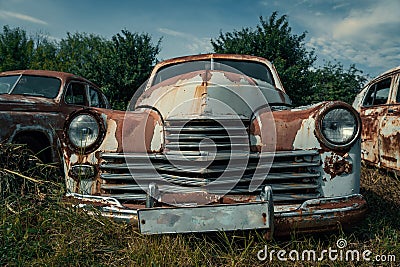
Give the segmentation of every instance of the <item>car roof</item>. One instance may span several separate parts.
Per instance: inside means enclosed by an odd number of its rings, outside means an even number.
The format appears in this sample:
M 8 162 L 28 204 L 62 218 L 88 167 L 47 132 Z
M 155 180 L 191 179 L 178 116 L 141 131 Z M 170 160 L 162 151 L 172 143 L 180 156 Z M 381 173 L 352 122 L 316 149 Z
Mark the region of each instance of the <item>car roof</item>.
M 398 67 L 395 67 L 386 71 L 376 77 L 378 77 L 383 76 L 391 73 L 400 71 L 400 66 L 396 66 Z
M 397 72 L 400 72 L 400 66 L 397 66 L 382 73 L 375 77 L 363 86 L 365 87 L 363 88 L 367 87 L 373 83 L 387 76 L 391 75 Z
M 272 73 L 275 83 L 276 88 L 284 92 L 285 90 L 273 64 L 268 60 L 264 58 L 256 56 L 239 54 L 226 54 L 211 53 L 207 54 L 202 54 L 186 56 L 169 59 L 162 61 L 156 64 L 151 74 L 150 81 L 154 76 L 157 71 L 165 66 L 172 65 L 179 63 L 191 61 L 216 59 L 237 60 L 245 60 L 249 61 L 258 62 L 268 66 L 269 68 L 275 70 Z
M 271 64 L 271 62 L 264 58 L 255 56 L 248 55 L 234 54 L 219 54 L 212 53 L 208 54 L 202 54 L 187 56 L 173 58 L 169 59 L 159 62 L 156 66 L 156 68 L 159 68 L 165 65 L 168 65 L 187 61 L 196 60 L 205 60 L 213 58 L 220 59 L 224 59 L 243 60 L 247 60 L 256 61 L 264 63 Z

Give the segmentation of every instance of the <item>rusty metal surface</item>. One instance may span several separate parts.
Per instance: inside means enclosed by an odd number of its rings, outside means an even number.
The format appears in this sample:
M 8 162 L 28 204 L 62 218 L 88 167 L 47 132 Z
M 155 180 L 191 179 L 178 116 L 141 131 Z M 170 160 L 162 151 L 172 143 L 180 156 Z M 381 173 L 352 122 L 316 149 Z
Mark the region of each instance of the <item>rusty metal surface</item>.
M 203 60 L 209 60 L 213 58 L 225 59 L 242 60 L 247 60 L 264 64 L 268 66 L 272 70 L 272 74 L 275 82 L 275 86 L 276 86 L 278 90 L 284 91 L 282 84 L 273 64 L 264 58 L 246 55 L 228 54 L 201 54 L 199 55 L 187 56 L 175 58 L 163 61 L 157 64 L 154 68 L 150 76 L 149 82 L 147 86 L 147 90 L 153 83 L 153 80 L 156 73 L 162 68 L 169 65 L 173 65 L 178 63 L 194 61 Z
M 301 224 L 303 229 L 322 228 L 355 219 L 360 210 L 352 198 L 345 198 L 359 193 L 360 161 L 360 132 L 356 133 L 349 144 L 341 147 L 327 146 L 321 133 L 321 121 L 325 113 L 331 109 L 340 108 L 350 111 L 358 123 L 359 118 L 354 109 L 343 102 L 333 101 L 295 108 L 288 107 L 285 92 L 271 63 L 263 59 L 249 56 L 208 54 L 167 60 L 156 65 L 145 89 L 135 104 L 136 110 L 127 112 L 95 109 L 90 110 L 105 126 L 104 138 L 95 150 L 82 153 L 69 145 L 64 131 L 63 151 L 67 190 L 77 193 L 116 199 L 125 207 L 143 208 L 147 198 L 147 189 L 150 183 L 156 183 L 160 194 L 155 205 L 159 207 L 194 205 L 205 205 L 234 204 L 259 202 L 263 186 L 272 186 L 275 214 L 298 214 L 287 220 L 281 216 L 274 219 L 277 225 L 287 225 L 280 228 L 284 230 L 292 224 Z M 264 64 L 271 70 L 275 85 L 260 82 L 241 74 L 217 70 L 195 70 L 151 85 L 159 70 L 174 64 L 199 60 L 212 60 L 217 58 L 252 61 Z M 79 165 L 94 167 L 95 177 L 74 177 L 68 170 Z M 332 198 L 343 198 L 341 202 L 309 206 L 317 199 Z M 264 105 L 260 98 L 271 99 L 272 106 Z M 307 208 L 304 216 L 297 211 L 300 207 Z M 262 181 L 250 190 L 253 180 Z M 226 185 L 232 186 L 229 192 L 223 191 Z M 318 212 L 326 213 L 322 219 Z
M 282 92 L 268 84 L 261 86 L 256 85 L 245 76 L 238 74 L 230 74 L 228 77 L 225 72 L 217 71 L 198 71 L 190 73 L 189 78 L 187 75 L 179 76 L 179 80 L 173 79 L 169 79 L 146 90 L 139 99 L 136 106 L 150 106 L 156 108 L 160 113 L 164 120 L 175 117 L 192 116 L 200 116 L 211 113 L 215 116 L 222 115 L 236 115 L 247 117 L 251 117 L 253 111 L 265 105 L 266 100 L 271 103 L 277 103 L 282 102 Z M 202 80 L 204 76 L 209 77 L 209 81 Z M 205 72 L 210 74 L 201 76 Z
M 256 229 L 269 230 L 272 228 L 271 222 L 273 221 L 273 210 L 270 209 L 268 201 L 259 202 L 236 204 L 230 204 L 214 205 L 210 208 L 209 206 L 193 206 L 183 207 L 146 209 L 138 210 L 138 217 L 140 232 L 144 234 L 186 233 L 201 232 L 223 231 L 242 230 Z
M 400 125 L 399 120 L 400 112 L 399 93 L 400 67 L 396 67 L 379 75 L 368 83 L 355 99 L 353 105 L 360 113 L 363 125 L 361 136 L 362 140 L 361 149 L 362 147 L 362 159 L 367 162 L 379 167 L 386 168 L 397 172 L 400 171 Z M 368 106 L 364 104 L 365 99 L 369 91 L 373 90 L 374 86 L 388 79 L 391 79 L 387 102 L 385 103 L 380 103 L 376 105 Z
M 331 179 L 334 179 L 337 175 L 348 174 L 352 172 L 353 168 L 353 166 L 351 162 L 346 160 L 348 156 L 347 154 L 342 157 L 343 156 L 336 154 L 332 154 L 334 155 L 328 156 L 325 159 L 324 167 L 324 171 L 331 176 Z
M 296 231 L 296 233 L 307 232 L 307 233 L 338 229 L 354 226 L 354 222 L 358 221 L 365 216 L 367 209 L 366 201 L 361 195 L 355 194 L 344 197 L 328 198 L 306 201 L 302 205 L 281 211 L 275 206 L 275 213 L 270 215 L 273 220 L 269 222 L 269 228 L 274 228 L 274 232 L 276 236 L 290 235 L 291 231 Z M 148 233 L 164 233 L 191 232 L 196 231 L 190 223 L 183 221 L 184 226 L 178 229 L 178 218 L 186 216 L 179 207 L 171 210 L 171 207 L 166 206 L 155 209 L 146 209 L 143 205 L 131 208 L 124 207 L 117 200 L 110 198 L 104 198 L 93 196 L 84 196 L 76 194 L 69 194 L 67 197 L 67 202 L 93 212 L 90 207 L 98 209 L 103 215 L 118 220 L 123 220 L 137 227 L 141 224 L 147 229 Z M 225 224 L 228 218 L 223 213 L 217 226 L 214 224 L 210 226 L 206 222 L 210 219 L 209 216 L 202 215 L 206 220 L 201 221 L 202 227 L 211 227 L 216 230 L 221 226 L 220 222 L 225 220 Z M 209 212 L 207 214 L 215 214 L 219 211 L 211 206 L 207 206 L 199 205 L 195 209 L 185 208 L 191 214 L 199 208 Z M 260 212 L 258 212 L 261 221 L 257 223 L 260 227 L 265 228 L 265 224 L 268 220 L 263 219 Z M 141 223 L 137 213 L 145 213 L 151 210 L 150 214 L 141 217 L 142 221 Z M 219 206 L 225 209 L 234 209 L 235 206 Z M 249 225 L 242 225 L 240 229 L 249 229 Z M 152 219 L 154 221 L 151 227 L 145 224 L 150 224 Z M 156 226 L 160 224 L 164 225 L 161 228 Z M 250 201 L 256 204 L 261 202 Z M 265 209 L 261 213 L 266 213 Z M 168 227 L 166 231 L 163 227 Z M 176 224 L 177 228 L 172 227 Z M 237 214 L 231 214 L 236 217 Z
M 0 94 L 0 142 L 12 142 L 15 140 L 26 140 L 26 138 L 33 138 L 42 143 L 44 147 L 50 146 L 52 156 L 49 160 L 58 162 L 60 160 L 58 152 L 60 148 L 59 144 L 65 120 L 71 112 L 82 109 L 82 106 L 67 105 L 63 100 L 64 93 L 67 85 L 72 81 L 82 82 L 94 87 L 99 88 L 89 81 L 81 77 L 69 73 L 40 70 L 17 70 L 15 71 L 1 72 L 0 77 L 15 75 L 25 75 L 57 78 L 62 82 L 55 98 L 47 98 L 36 96 L 5 94 Z
M 77 111 L 78 114 L 90 112 L 103 123 L 105 128 L 104 139 L 101 139 L 101 143 L 94 144 L 97 150 L 90 150 L 83 154 L 81 149 L 75 149 L 70 145 L 65 130 L 63 133 L 63 159 L 67 188 L 72 192 L 76 192 L 88 194 L 100 194 L 103 181 L 100 177 L 100 164 L 102 161 L 100 153 L 105 151 L 119 153 L 141 153 L 160 152 L 162 148 L 162 143 L 155 144 L 154 140 L 156 125 L 162 125 L 162 121 L 157 113 L 149 109 L 129 112 L 91 108 L 90 110 Z M 74 166 L 80 165 L 88 165 L 93 166 L 97 178 L 89 177 L 79 177 L 71 175 L 70 169 Z
M 290 212 L 275 212 L 275 230 L 276 236 L 284 236 L 289 235 L 293 230 L 297 233 L 314 233 L 340 229 L 353 227 L 355 222 L 359 221 L 365 217 L 367 210 L 367 204 L 364 198 L 360 195 L 349 195 L 351 196 L 341 198 L 325 199 L 311 201 Z
M 324 105 L 321 102 L 320 104 L 308 107 L 273 112 L 273 118 L 276 130 L 276 140 L 271 140 L 261 141 L 262 144 L 267 144 L 276 143 L 275 149 L 278 151 L 288 151 L 301 148 L 300 147 L 296 147 L 295 140 L 305 120 L 311 118 L 315 118 L 319 110 Z M 258 120 L 254 121 L 254 135 L 258 135 L 270 138 L 269 129 L 270 119 L 266 113 L 261 113 Z M 304 137 L 305 140 L 313 138 L 315 139 L 314 132 L 307 129 L 307 136 Z M 320 145 L 316 143 L 314 146 L 308 146 L 307 149 L 319 149 Z M 261 121 L 266 127 L 259 126 Z M 257 151 L 261 152 L 262 148 L 258 148 Z M 265 134 L 261 134 L 263 130 Z M 252 127 L 250 130 L 253 131 Z
M 99 87 L 90 81 L 80 76 L 74 74 L 63 72 L 54 71 L 46 70 L 14 70 L 12 71 L 0 72 L 0 77 L 4 76 L 17 75 L 30 75 L 35 76 L 52 77 L 60 79 L 62 84 L 61 87 L 65 86 L 66 85 L 72 80 L 83 82 L 89 84 L 94 87 L 97 88 Z M 55 99 L 56 102 L 60 102 L 62 95 L 63 91 L 60 87 L 60 92 Z M 36 98 L 32 98 L 39 102 L 41 100 Z

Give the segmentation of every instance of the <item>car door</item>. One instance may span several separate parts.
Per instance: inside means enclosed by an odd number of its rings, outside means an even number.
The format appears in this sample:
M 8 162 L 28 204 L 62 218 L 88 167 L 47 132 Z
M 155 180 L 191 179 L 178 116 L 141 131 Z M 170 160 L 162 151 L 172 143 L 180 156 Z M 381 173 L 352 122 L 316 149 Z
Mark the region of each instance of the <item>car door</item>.
M 389 95 L 392 81 L 391 77 L 386 77 L 371 84 L 366 93 L 360 111 L 363 126 L 361 138 L 362 138 L 362 155 L 363 159 L 375 164 L 380 164 L 379 142 L 379 137 L 382 119 L 386 115 L 389 99 Z
M 384 167 L 397 170 L 400 170 L 400 102 L 399 79 L 399 73 L 391 75 L 391 92 L 388 106 L 383 115 L 380 123 L 379 142 L 379 152 L 380 156 L 381 166 Z

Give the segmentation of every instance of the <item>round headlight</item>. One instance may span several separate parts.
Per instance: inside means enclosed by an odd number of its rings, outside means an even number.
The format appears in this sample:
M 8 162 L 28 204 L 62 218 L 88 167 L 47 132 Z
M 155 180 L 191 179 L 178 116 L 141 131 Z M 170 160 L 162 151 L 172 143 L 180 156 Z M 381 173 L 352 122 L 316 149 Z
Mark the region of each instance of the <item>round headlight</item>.
M 89 147 L 95 143 L 99 136 L 100 128 L 98 123 L 96 119 L 92 116 L 88 114 L 80 114 L 73 118 L 69 124 L 68 131 L 68 136 L 71 143 L 75 146 L 79 148 L 85 148 Z
M 359 122 L 357 117 L 355 113 L 346 108 L 337 107 L 329 110 L 322 117 L 320 127 L 321 132 L 324 138 L 328 142 L 327 146 L 332 146 L 338 148 L 347 146 L 351 144 L 355 139 L 358 135 L 359 131 Z

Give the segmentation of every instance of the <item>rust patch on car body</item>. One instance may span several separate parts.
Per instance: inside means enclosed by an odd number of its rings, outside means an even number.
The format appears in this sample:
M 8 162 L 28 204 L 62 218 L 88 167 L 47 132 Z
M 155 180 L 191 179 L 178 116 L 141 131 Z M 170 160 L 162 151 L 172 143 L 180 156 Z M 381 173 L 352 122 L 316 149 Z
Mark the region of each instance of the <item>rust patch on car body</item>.
M 297 134 L 304 120 L 310 117 L 315 117 L 322 104 L 316 106 L 309 109 L 290 110 L 286 110 L 275 112 L 273 114 L 275 120 L 276 128 L 282 129 L 277 132 L 277 139 L 276 143 L 277 145 L 276 150 L 294 150 L 294 141 Z M 310 137 L 314 135 L 314 131 L 309 133 Z
M 343 157 L 337 154 L 333 154 L 330 156 L 326 156 L 324 163 L 324 171 L 331 176 L 331 180 L 332 179 L 343 174 L 348 174 L 352 172 L 353 167 L 352 163 L 347 160 L 347 156 L 345 154 Z
M 358 197 L 353 197 L 340 200 L 326 201 L 322 200 L 319 202 L 317 201 L 311 205 L 307 205 L 307 207 L 294 210 L 293 212 L 298 214 L 298 216 L 287 216 L 283 213 L 275 215 L 275 236 L 287 236 L 294 231 L 297 233 L 316 233 L 330 231 L 345 228 L 350 228 L 354 226 L 354 222 L 362 220 L 365 216 L 367 211 L 367 205 L 365 199 Z M 349 207 L 353 207 L 353 209 L 345 214 L 339 210 L 348 208 Z M 321 214 L 320 210 L 326 210 L 327 214 Z M 308 219 L 302 219 L 302 216 Z

